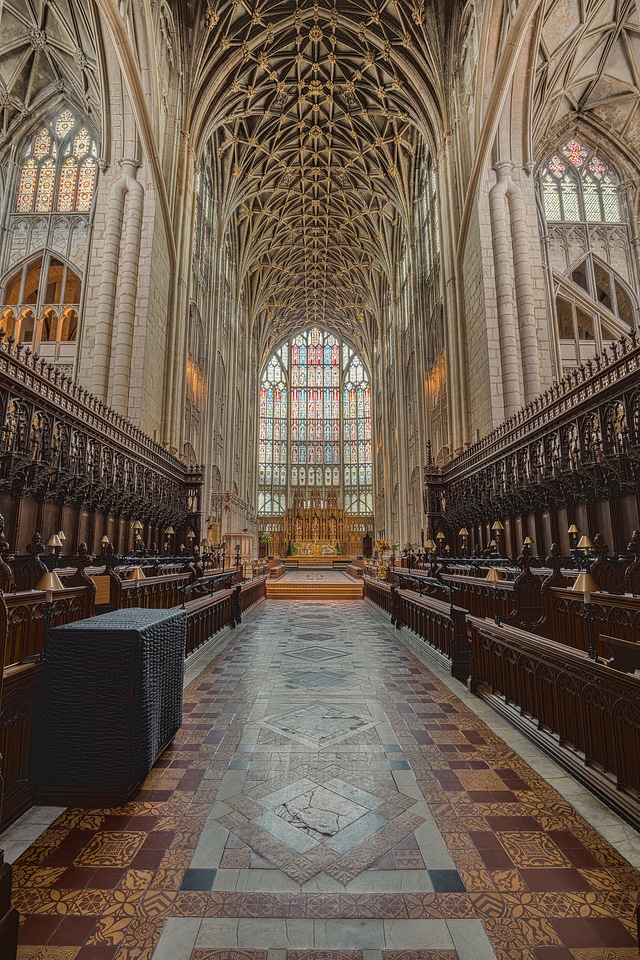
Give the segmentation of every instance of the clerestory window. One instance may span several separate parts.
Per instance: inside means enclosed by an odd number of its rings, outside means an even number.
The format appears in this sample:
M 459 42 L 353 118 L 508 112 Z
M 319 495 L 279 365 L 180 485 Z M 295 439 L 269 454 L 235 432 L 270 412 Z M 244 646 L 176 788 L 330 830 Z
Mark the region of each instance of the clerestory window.
M 620 223 L 622 219 L 619 185 L 616 176 L 599 154 L 578 139 L 571 139 L 547 161 L 542 171 L 541 180 L 544 209 L 547 222 L 597 222 Z
M 26 214 L 77 213 L 89 213 L 92 207 L 97 178 L 97 146 L 87 127 L 82 125 L 70 110 L 65 110 L 48 124 L 42 127 L 28 145 L 22 161 L 14 213 Z

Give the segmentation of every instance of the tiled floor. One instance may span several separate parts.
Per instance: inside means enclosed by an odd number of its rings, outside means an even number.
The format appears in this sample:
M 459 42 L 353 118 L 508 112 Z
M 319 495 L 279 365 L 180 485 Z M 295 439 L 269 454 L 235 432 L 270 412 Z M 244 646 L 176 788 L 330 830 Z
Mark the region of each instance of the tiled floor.
M 394 639 L 388 625 L 364 602 L 265 603 L 241 628 L 225 651 L 186 687 L 183 727 L 134 800 L 116 809 L 67 809 L 15 862 L 14 902 L 22 915 L 20 960 L 293 960 L 594 960 L 637 960 L 633 914 L 640 873 L 468 706 L 469 696 L 462 686 L 443 682 Z M 603 812 L 603 829 L 629 838 L 629 830 Z M 586 800 L 588 814 L 599 806 Z

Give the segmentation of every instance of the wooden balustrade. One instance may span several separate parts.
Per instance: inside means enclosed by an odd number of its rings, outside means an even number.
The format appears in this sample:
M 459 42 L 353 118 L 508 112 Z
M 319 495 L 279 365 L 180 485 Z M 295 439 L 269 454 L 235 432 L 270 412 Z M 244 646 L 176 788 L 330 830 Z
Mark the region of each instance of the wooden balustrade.
M 266 586 L 267 576 L 263 575 L 241 585 L 241 600 L 240 605 L 241 613 L 243 614 L 256 604 L 260 600 L 266 598 Z
M 149 577 L 142 580 L 122 580 L 119 589 L 115 589 L 115 608 L 141 607 L 155 609 L 167 609 L 182 604 L 184 590 L 194 579 L 194 573 L 190 571 L 154 577 Z
M 469 616 L 467 620 L 471 639 L 471 689 L 498 710 L 632 823 L 640 828 L 640 677 L 622 672 L 599 661 L 590 660 L 584 652 L 545 638 L 536 637 L 522 630 Z
M 196 598 L 188 601 L 185 605 L 187 613 L 187 624 L 186 657 L 190 656 L 193 652 L 231 623 L 233 619 L 233 590 L 224 590 L 211 595 Z
M 2 759 L 3 794 L 0 815 L 0 828 L 4 827 L 32 805 L 30 763 L 33 705 L 42 669 L 46 607 L 46 599 L 44 591 L 33 591 L 0 595 L 0 642 L 4 649 L 4 663 L 0 709 L 0 755 Z M 94 595 L 90 585 L 73 587 L 54 593 L 53 604 L 50 614 L 50 626 L 77 621 L 93 615 Z
M 389 614 L 394 625 L 398 628 L 405 626 L 431 647 L 432 654 L 451 675 L 465 683 L 469 673 L 469 648 L 466 626 L 466 610 L 432 597 L 420 597 L 408 591 L 400 590 L 393 586 L 365 576 L 364 581 L 364 596 Z
M 394 613 L 394 604 L 391 586 L 385 582 L 370 577 L 365 574 L 363 579 L 364 587 L 364 597 L 369 600 L 384 611 L 389 617 L 393 617 Z
M 0 595 L 0 646 L 4 646 L 4 665 L 0 715 L 0 750 L 4 788 L 0 822 L 0 830 L 32 805 L 30 761 L 33 706 L 42 669 L 46 604 L 44 591 L 33 591 Z M 227 626 L 239 623 L 242 615 L 266 594 L 266 575 L 227 589 L 220 589 L 219 582 L 227 584 L 237 576 L 234 569 L 213 582 L 214 592 L 187 601 L 187 656 Z M 142 581 L 122 581 L 121 606 L 164 608 L 182 605 L 184 588 L 192 579 L 192 573 L 178 572 L 168 576 L 152 577 Z M 94 585 L 90 582 L 55 592 L 49 623 L 51 627 L 92 617 L 94 610 Z M 136 585 L 139 589 L 138 598 L 134 594 Z

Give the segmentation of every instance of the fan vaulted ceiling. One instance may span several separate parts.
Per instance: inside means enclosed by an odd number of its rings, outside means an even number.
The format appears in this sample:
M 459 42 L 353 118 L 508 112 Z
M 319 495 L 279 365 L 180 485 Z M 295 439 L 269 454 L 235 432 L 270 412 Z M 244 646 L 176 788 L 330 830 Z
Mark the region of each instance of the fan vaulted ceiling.
M 240 269 L 239 283 L 248 280 L 255 331 L 273 343 L 296 325 L 330 320 L 358 340 L 380 311 L 380 301 L 393 292 L 394 264 L 402 253 L 402 239 L 411 233 L 417 169 L 423 165 L 426 145 L 436 139 L 443 76 L 440 27 L 434 7 L 427 13 L 423 4 L 340 2 L 337 6 L 306 0 L 256 4 L 236 0 L 203 9 L 206 32 L 201 36 L 193 78 L 197 91 L 194 118 L 210 135 L 223 224 L 233 230 Z

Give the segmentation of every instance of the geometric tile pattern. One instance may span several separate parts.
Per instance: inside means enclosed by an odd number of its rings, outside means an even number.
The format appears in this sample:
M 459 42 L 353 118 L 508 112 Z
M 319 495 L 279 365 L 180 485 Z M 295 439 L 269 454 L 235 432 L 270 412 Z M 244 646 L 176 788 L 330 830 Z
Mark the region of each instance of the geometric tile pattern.
M 14 864 L 14 903 L 21 916 L 19 960 L 148 960 L 173 923 L 194 919 L 199 942 L 181 935 L 170 953 L 172 960 L 270 960 L 259 933 L 269 924 L 307 923 L 306 930 L 326 931 L 327 943 L 310 950 L 282 939 L 279 960 L 364 960 L 358 933 L 370 924 L 393 923 L 392 942 L 378 940 L 373 955 L 385 960 L 460 960 L 453 934 L 473 923 L 473 943 L 485 937 L 499 960 L 637 960 L 634 913 L 640 874 L 441 682 L 394 639 L 387 626 L 362 602 L 264 603 L 239 629 L 233 641 L 184 692 L 184 724 L 135 797 L 116 808 L 70 807 Z M 207 922 L 232 938 L 244 923 L 256 940 L 231 944 L 206 939 Z M 442 931 L 432 947 L 410 942 L 413 929 Z M 348 925 L 351 946 L 328 947 L 338 922 Z M 348 655 L 349 673 L 323 666 Z M 295 671 L 293 659 L 308 661 Z M 324 634 L 308 634 L 317 625 Z
M 375 721 L 369 717 L 357 715 L 334 704 L 325 703 L 321 701 L 315 701 L 294 708 L 278 715 L 266 718 L 263 722 L 267 728 L 299 742 L 319 747 L 329 747 L 350 737 L 355 733 L 361 733 L 375 725 Z

